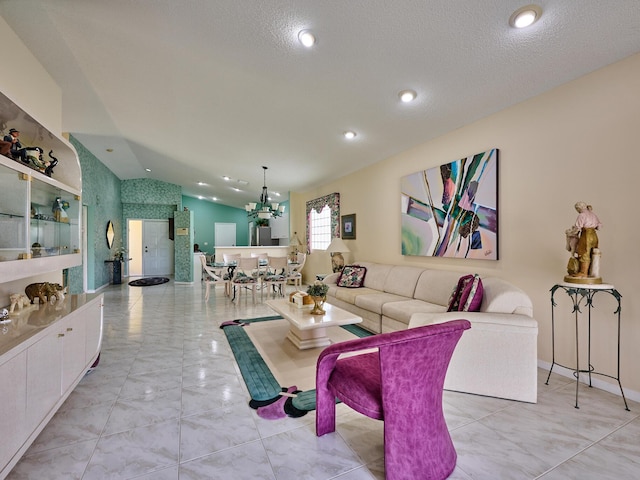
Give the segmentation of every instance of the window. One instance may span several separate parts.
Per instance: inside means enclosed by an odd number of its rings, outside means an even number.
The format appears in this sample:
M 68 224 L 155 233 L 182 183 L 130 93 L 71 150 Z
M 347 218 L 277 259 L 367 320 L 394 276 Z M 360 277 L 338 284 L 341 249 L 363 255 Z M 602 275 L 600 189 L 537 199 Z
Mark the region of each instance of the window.
M 309 226 L 311 250 L 326 250 L 331 241 L 331 210 L 328 205 L 326 205 L 319 213 L 314 210 L 310 211 Z
M 333 238 L 340 236 L 340 193 L 334 193 L 311 200 L 306 203 L 306 215 L 307 223 L 306 228 L 307 250 L 309 253 L 313 250 L 326 250 Z

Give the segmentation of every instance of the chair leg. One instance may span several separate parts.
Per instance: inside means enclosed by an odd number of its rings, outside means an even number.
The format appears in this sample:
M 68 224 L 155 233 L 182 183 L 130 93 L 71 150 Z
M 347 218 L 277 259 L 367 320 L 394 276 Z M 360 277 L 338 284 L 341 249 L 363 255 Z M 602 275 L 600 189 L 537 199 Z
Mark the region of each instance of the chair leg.
M 206 282 L 205 280 L 206 285 L 205 296 L 205 302 L 208 302 L 210 294 L 210 286 L 211 282 L 207 280 Z
M 336 424 L 335 418 L 336 414 L 335 397 L 325 388 L 323 389 L 317 388 L 316 393 L 316 435 L 321 436 L 328 433 L 335 432 Z

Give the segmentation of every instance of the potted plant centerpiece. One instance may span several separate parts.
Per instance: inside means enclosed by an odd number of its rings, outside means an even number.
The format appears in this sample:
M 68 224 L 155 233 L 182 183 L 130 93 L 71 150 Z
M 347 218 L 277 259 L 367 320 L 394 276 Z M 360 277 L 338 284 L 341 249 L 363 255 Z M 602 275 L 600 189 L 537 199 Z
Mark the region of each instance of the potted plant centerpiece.
M 309 312 L 313 315 L 322 315 L 326 313 L 322 307 L 326 299 L 326 295 L 329 289 L 329 286 L 320 281 L 316 281 L 308 287 L 307 292 L 314 302 L 314 308 Z

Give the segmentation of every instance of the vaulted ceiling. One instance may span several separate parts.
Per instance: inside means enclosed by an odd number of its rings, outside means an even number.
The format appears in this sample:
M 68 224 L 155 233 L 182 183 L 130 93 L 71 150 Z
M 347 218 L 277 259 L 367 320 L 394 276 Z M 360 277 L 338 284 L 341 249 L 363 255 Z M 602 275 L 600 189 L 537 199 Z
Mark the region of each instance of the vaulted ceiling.
M 267 181 L 270 192 L 302 191 L 350 173 L 640 51 L 640 3 L 636 0 L 539 0 L 543 16 L 529 28 L 519 30 L 508 25 L 511 14 L 527 2 L 506 0 L 85 0 L 0 0 L 0 14 L 63 89 L 63 126 L 121 179 L 148 177 L 181 185 L 184 193 L 240 207 L 258 197 L 263 181 L 263 166 L 268 166 Z M 302 46 L 297 37 L 302 29 L 312 31 L 318 41 L 312 49 Z M 398 92 L 413 89 L 418 97 L 407 105 L 399 101 Z M 4 52 L 3 75 L 20 74 L 11 68 L 10 52 Z M 342 134 L 351 129 L 357 136 L 349 141 Z

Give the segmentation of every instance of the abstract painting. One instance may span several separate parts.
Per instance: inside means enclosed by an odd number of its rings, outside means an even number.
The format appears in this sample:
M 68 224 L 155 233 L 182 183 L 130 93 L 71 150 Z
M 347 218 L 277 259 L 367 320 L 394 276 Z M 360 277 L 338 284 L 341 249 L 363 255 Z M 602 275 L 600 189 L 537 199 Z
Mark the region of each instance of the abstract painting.
M 402 234 L 402 254 L 407 255 L 496 260 L 498 259 L 498 149 L 493 149 L 403 177 L 401 182 Z

